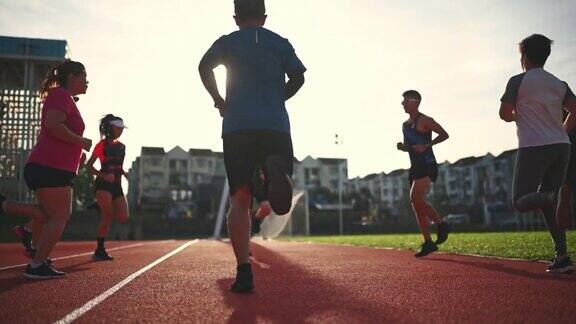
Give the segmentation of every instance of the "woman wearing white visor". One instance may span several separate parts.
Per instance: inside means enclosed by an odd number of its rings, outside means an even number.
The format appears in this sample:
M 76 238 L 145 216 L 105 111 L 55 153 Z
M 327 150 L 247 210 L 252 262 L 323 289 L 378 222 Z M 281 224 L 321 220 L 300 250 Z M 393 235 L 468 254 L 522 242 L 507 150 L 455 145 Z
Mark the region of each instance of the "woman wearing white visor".
M 128 210 L 127 201 L 122 188 L 121 181 L 122 176 L 128 178 L 128 174 L 123 170 L 123 165 L 125 154 L 125 145 L 120 142 L 119 138 L 122 134 L 125 127 L 122 118 L 109 114 L 100 121 L 99 128 L 102 140 L 95 147 L 93 153 L 87 163 L 90 174 L 96 176 L 95 186 L 97 203 L 102 216 L 101 221 L 97 230 L 97 247 L 92 257 L 94 261 L 110 261 L 114 259 L 107 254 L 104 246 L 104 242 L 109 230 L 112 219 L 115 219 L 123 224 L 127 222 L 129 217 Z M 94 168 L 94 162 L 99 159 L 101 167 L 99 171 Z

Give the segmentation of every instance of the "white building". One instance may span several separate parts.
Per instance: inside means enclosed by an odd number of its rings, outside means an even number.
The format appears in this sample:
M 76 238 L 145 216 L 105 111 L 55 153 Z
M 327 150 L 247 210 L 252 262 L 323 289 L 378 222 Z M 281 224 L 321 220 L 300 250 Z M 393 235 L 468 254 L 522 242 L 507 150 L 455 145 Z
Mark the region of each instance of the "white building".
M 163 148 L 155 147 L 142 147 L 141 155 L 133 162 L 130 174 L 129 196 L 132 202 L 136 204 L 159 206 L 170 200 L 191 200 L 195 191 L 200 185 L 212 183 L 215 178 L 225 178 L 225 171 L 222 153 L 206 150 L 192 149 L 188 152 L 177 146 L 166 153 Z
M 293 181 L 296 188 L 300 188 L 310 190 L 312 189 L 325 188 L 334 193 L 338 193 L 340 184 L 343 193 L 347 192 L 348 174 L 347 159 L 315 158 L 308 156 L 301 161 L 295 161 Z
M 429 195 L 438 195 L 445 198 L 449 205 L 471 206 L 476 204 L 495 203 L 508 203 L 510 199 L 516 150 L 509 150 L 496 157 L 489 153 L 480 157 L 466 157 L 453 163 L 443 162 L 438 165 L 438 177 L 431 189 Z M 371 174 L 362 178 L 356 177 L 348 182 L 349 191 L 359 193 L 368 191 L 375 202 L 380 202 L 384 208 L 396 208 L 409 192 L 410 188 L 408 180 L 408 170 L 399 169 L 388 173 Z

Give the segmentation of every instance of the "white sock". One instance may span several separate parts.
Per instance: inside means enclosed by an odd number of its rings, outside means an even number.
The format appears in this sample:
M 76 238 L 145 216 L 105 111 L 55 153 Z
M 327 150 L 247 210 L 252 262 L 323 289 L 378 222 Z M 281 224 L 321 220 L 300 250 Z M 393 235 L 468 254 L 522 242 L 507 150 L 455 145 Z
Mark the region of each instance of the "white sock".
M 44 262 L 37 263 L 33 261 L 31 261 L 30 264 L 31 268 L 35 269 L 36 268 L 42 265 L 43 263 Z

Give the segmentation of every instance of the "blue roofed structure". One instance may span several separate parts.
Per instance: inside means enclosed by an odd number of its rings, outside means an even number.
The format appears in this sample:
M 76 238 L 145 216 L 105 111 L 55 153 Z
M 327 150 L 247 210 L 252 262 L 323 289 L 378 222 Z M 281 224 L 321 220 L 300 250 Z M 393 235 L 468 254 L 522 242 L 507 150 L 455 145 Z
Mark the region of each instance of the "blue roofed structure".
M 53 66 L 63 61 L 66 57 L 67 42 L 63 40 L 55 40 L 0 36 L 0 180 L 0 192 L 14 199 L 22 201 L 34 201 L 33 197 L 27 189 L 23 179 L 23 168 L 29 152 L 35 145 L 40 127 L 40 121 L 42 102 L 37 94 L 47 74 L 52 70 Z
M 44 61 L 60 61 L 65 59 L 67 42 L 64 40 L 57 40 L 41 39 L 16 37 L 0 36 L 0 57 L 10 59 L 22 59 Z

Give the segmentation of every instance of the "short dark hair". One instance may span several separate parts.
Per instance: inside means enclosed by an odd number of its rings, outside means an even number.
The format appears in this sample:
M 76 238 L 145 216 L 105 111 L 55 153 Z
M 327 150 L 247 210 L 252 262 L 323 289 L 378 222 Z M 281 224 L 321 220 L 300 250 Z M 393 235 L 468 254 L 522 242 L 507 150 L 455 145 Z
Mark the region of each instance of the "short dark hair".
M 415 90 L 408 90 L 403 93 L 403 97 L 405 97 L 418 100 L 419 101 L 423 100 L 419 92 Z
M 258 18 L 264 16 L 266 12 L 264 0 L 234 0 L 235 13 L 236 17 L 241 19 L 252 18 Z
M 520 50 L 530 62 L 538 66 L 543 67 L 547 60 L 551 52 L 551 46 L 554 42 L 542 34 L 534 34 L 522 40 L 520 44 Z

